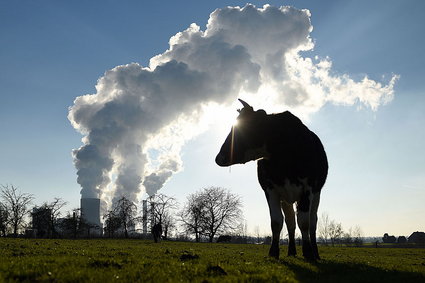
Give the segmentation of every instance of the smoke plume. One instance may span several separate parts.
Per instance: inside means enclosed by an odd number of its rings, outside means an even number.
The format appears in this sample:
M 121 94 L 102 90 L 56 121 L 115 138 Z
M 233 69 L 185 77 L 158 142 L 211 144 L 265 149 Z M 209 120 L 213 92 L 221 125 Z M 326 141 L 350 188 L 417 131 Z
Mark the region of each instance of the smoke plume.
M 155 194 L 173 174 L 181 170 L 180 148 L 199 131 L 198 125 L 210 105 L 229 105 L 239 97 L 246 98 L 258 107 L 273 106 L 278 110 L 291 109 L 308 114 L 317 111 L 326 103 L 351 105 L 357 104 L 375 109 L 393 98 L 393 87 L 398 76 L 393 76 L 386 85 L 366 78 L 356 82 L 347 75 L 334 75 L 330 58 L 311 58 L 300 56 L 300 51 L 310 51 L 314 45 L 310 35 L 312 28 L 309 11 L 286 7 L 279 8 L 266 5 L 261 8 L 246 4 L 245 8 L 229 7 L 215 10 L 211 15 L 205 30 L 194 24 L 173 36 L 169 41 L 169 49 L 151 59 L 149 65 L 145 67 L 135 63 L 115 67 L 98 80 L 95 93 L 77 97 L 69 111 L 68 117 L 74 128 L 84 135 L 83 146 L 72 151 L 82 197 L 118 198 L 123 195 L 135 201 L 141 193 Z

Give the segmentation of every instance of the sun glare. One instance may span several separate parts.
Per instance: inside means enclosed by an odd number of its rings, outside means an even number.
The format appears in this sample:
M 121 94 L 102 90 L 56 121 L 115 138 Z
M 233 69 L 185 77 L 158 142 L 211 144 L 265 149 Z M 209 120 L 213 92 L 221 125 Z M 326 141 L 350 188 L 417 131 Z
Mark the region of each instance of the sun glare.
M 222 134 L 228 133 L 232 126 L 236 126 L 237 122 L 236 118 L 238 117 L 237 107 L 231 106 L 226 107 L 218 104 L 214 104 L 207 107 L 204 112 L 204 118 L 206 123 L 212 126 L 218 130 Z

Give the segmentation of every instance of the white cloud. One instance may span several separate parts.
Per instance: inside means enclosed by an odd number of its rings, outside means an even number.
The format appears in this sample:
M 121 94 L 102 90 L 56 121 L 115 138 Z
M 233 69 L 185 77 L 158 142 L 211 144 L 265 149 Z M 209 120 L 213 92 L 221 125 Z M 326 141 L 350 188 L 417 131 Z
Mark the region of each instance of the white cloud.
M 248 5 L 244 7 L 229 7 L 215 10 L 211 15 L 205 32 L 196 23 L 171 38 L 169 49 L 151 59 L 148 68 L 135 63 L 120 66 L 108 71 L 98 81 L 95 94 L 78 97 L 70 109 L 68 117 L 74 127 L 84 135 L 84 145 L 74 151 L 74 160 L 83 196 L 107 198 L 112 189 L 112 198 L 126 195 L 134 200 L 142 192 L 146 191 L 152 194 L 159 190 L 168 179 L 182 168 L 180 149 L 186 142 L 205 128 L 205 113 L 212 116 L 208 109 L 209 105 L 229 105 L 239 97 L 244 97 L 257 107 L 263 107 L 270 111 L 281 111 L 288 108 L 304 115 L 317 111 L 326 103 L 350 105 L 362 104 L 375 110 L 392 99 L 396 75 L 385 85 L 367 78 L 356 82 L 347 75 L 337 75 L 332 72 L 332 62 L 328 59 L 301 57 L 300 52 L 312 49 L 310 12 L 289 7 L 276 8 L 267 5 L 261 8 Z

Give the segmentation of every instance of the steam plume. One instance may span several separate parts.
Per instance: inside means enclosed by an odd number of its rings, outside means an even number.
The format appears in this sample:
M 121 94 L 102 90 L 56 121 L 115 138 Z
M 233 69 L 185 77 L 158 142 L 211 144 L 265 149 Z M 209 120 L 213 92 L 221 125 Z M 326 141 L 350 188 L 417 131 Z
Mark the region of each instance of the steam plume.
M 211 103 L 228 105 L 239 97 L 248 97 L 254 105 L 278 105 L 283 109 L 297 109 L 307 114 L 317 111 L 327 102 L 346 105 L 362 104 L 374 109 L 392 99 L 394 86 L 397 76 L 393 76 L 386 86 L 365 77 L 362 81 L 355 81 L 347 75 L 333 75 L 330 59 L 301 57 L 300 52 L 311 50 L 314 45 L 310 37 L 312 26 L 310 22 L 310 12 L 289 7 L 272 7 L 267 5 L 259 9 L 250 4 L 244 7 L 229 7 L 216 10 L 211 14 L 205 31 L 195 24 L 172 37 L 169 42 L 169 49 L 151 59 L 149 66 L 144 67 L 136 63 L 116 67 L 108 71 L 97 82 L 96 93 L 77 97 L 69 111 L 68 117 L 74 128 L 84 135 L 82 147 L 73 151 L 74 161 L 83 197 L 119 197 L 123 194 L 133 200 L 144 191 L 151 195 L 157 192 L 172 175 L 180 170 L 182 165 L 179 153 L 183 143 L 197 133 L 196 126 Z

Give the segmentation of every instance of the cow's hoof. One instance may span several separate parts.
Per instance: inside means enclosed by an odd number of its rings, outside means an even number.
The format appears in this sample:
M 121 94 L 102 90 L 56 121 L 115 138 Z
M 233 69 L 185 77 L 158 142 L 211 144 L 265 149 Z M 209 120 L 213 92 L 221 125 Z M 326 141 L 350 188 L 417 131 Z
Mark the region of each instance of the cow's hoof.
M 276 258 L 274 259 L 279 259 L 279 250 L 275 251 L 270 250 L 269 253 L 269 257 Z
M 293 256 L 295 257 L 297 253 L 296 254 L 296 249 L 295 245 L 291 246 L 293 245 L 289 245 L 288 250 L 288 256 Z
M 303 245 L 303 256 L 306 261 L 308 261 L 312 262 L 316 261 L 316 258 L 311 247 L 311 246 L 309 242 L 304 242 Z
M 305 260 L 310 262 L 314 262 L 316 261 L 316 257 L 314 255 L 311 251 L 312 250 L 306 250 L 304 251 L 303 249 L 303 256 Z

